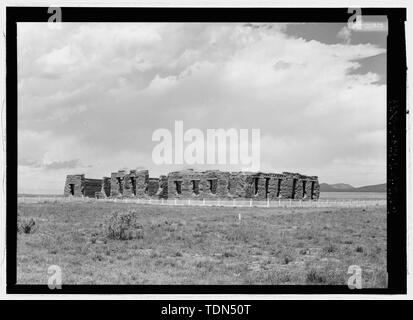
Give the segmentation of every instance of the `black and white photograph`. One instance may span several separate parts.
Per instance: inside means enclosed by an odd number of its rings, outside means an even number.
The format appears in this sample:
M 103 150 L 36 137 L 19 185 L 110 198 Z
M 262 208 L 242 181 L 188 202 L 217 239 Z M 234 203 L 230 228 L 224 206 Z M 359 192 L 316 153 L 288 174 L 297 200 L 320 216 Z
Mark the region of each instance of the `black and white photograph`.
M 342 9 L 336 18 L 294 19 L 295 9 L 289 9 L 290 20 L 276 10 L 240 13 L 222 10 L 213 16 L 201 11 L 189 14 L 183 10 L 178 17 L 152 9 L 148 19 L 135 7 L 136 18 L 99 18 L 99 7 L 89 22 L 80 8 L 46 7 L 42 18 L 15 20 L 15 73 L 15 107 L 12 134 L 15 140 L 14 170 L 6 179 L 14 181 L 15 213 L 8 212 L 8 226 L 15 225 L 15 244 L 13 262 L 13 288 L 39 287 L 51 291 L 91 287 L 136 288 L 144 292 L 146 287 L 185 288 L 192 294 L 199 287 L 219 293 L 221 286 L 228 293 L 250 292 L 248 288 L 275 290 L 336 288 L 341 293 L 357 293 L 367 290 L 386 291 L 391 287 L 390 270 L 406 269 L 406 260 L 390 258 L 403 256 L 403 242 L 390 241 L 393 233 L 407 234 L 402 224 L 389 223 L 395 210 L 406 228 L 406 171 L 395 159 L 405 158 L 405 150 L 391 149 L 389 130 L 396 128 L 394 139 L 405 133 L 406 100 L 399 100 L 389 81 L 403 81 L 403 58 L 390 46 L 392 26 L 386 13 L 372 14 L 362 8 Z M 398 60 L 401 68 L 388 68 Z M 391 107 L 398 109 L 389 117 Z M 396 162 L 393 172 L 388 166 Z

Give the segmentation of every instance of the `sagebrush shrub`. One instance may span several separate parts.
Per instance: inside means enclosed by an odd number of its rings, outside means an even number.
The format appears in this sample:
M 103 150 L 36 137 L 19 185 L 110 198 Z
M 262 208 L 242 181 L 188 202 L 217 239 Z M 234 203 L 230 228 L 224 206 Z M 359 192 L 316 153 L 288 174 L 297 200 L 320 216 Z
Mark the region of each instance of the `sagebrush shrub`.
M 34 230 L 35 222 L 33 218 L 22 218 L 18 217 L 17 228 L 17 230 L 20 234 L 21 233 L 29 234 L 34 232 Z
M 137 212 L 131 210 L 126 212 L 117 212 L 113 213 L 107 224 L 107 228 L 106 232 L 108 237 L 112 239 L 123 240 L 128 240 L 136 238 L 143 238 L 143 229 L 142 225 L 138 221 L 138 216 Z

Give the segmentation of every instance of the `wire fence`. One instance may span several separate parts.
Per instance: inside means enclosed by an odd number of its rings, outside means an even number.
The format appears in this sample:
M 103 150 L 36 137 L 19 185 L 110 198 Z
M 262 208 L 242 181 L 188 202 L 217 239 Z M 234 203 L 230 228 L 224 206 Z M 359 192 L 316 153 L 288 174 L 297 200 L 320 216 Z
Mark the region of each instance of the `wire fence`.
M 82 197 L 69 197 L 57 196 L 53 197 L 35 196 L 18 196 L 18 203 L 69 203 L 80 202 L 115 203 L 156 205 L 175 206 L 211 206 L 234 207 L 247 207 L 290 208 L 345 207 L 359 207 L 386 206 L 387 199 L 331 199 L 307 200 L 289 199 L 267 200 L 267 201 L 248 199 L 235 199 L 231 200 L 211 199 L 193 200 L 195 199 L 127 199 L 107 198 L 101 199 Z

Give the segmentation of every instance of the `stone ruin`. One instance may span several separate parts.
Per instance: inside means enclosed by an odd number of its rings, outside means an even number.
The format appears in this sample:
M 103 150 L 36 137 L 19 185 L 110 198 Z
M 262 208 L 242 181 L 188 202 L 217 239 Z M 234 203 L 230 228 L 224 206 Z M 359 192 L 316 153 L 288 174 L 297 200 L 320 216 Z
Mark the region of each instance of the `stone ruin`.
M 317 176 L 308 176 L 297 173 L 283 172 L 282 174 L 276 173 L 248 172 L 223 172 L 218 170 L 198 171 L 190 169 L 168 173 L 167 177 L 163 175 L 158 178 L 150 178 L 148 170 L 133 170 L 129 172 L 122 170 L 112 173 L 110 178 L 94 179 L 85 178 L 85 174 L 71 175 L 67 176 L 63 195 L 77 197 L 81 196 L 103 198 L 184 199 L 193 199 L 197 200 L 208 199 L 220 199 L 224 200 L 237 199 L 269 200 L 286 199 L 316 200 L 319 198 L 320 190 Z
M 85 178 L 85 174 L 80 174 L 76 175 L 67 175 L 65 184 L 64 195 L 80 196 L 95 197 L 95 193 L 102 190 L 102 184 L 103 180 L 99 179 L 93 179 Z

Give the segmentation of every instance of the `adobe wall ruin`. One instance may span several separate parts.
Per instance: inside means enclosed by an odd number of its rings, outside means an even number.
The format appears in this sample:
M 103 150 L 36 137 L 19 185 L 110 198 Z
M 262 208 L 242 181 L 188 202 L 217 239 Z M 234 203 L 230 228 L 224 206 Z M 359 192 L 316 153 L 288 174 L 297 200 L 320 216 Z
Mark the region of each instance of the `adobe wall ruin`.
M 93 179 L 85 178 L 85 174 L 79 174 L 75 175 L 68 175 L 66 179 L 64 190 L 64 196 L 73 196 L 78 197 L 82 196 L 91 197 L 95 197 L 96 192 L 101 192 L 102 186 L 102 180 L 98 179 Z
M 282 174 L 276 173 L 248 172 L 223 172 L 218 170 L 196 171 L 190 169 L 174 172 L 170 172 L 167 176 L 163 175 L 158 178 L 150 178 L 148 170 L 132 170 L 128 173 L 125 169 L 112 173 L 110 178 L 106 176 L 102 179 L 86 179 L 84 175 L 67 175 L 64 194 L 68 196 L 107 197 L 116 198 L 145 198 L 168 199 L 242 199 L 265 200 L 288 199 L 317 200 L 320 193 L 318 176 L 308 176 L 297 173 L 283 172 Z
M 110 197 L 144 197 L 148 196 L 149 176 L 148 170 L 141 170 L 139 171 L 135 170 L 131 170 L 128 174 L 125 170 L 121 170 L 111 174 L 111 182 Z

